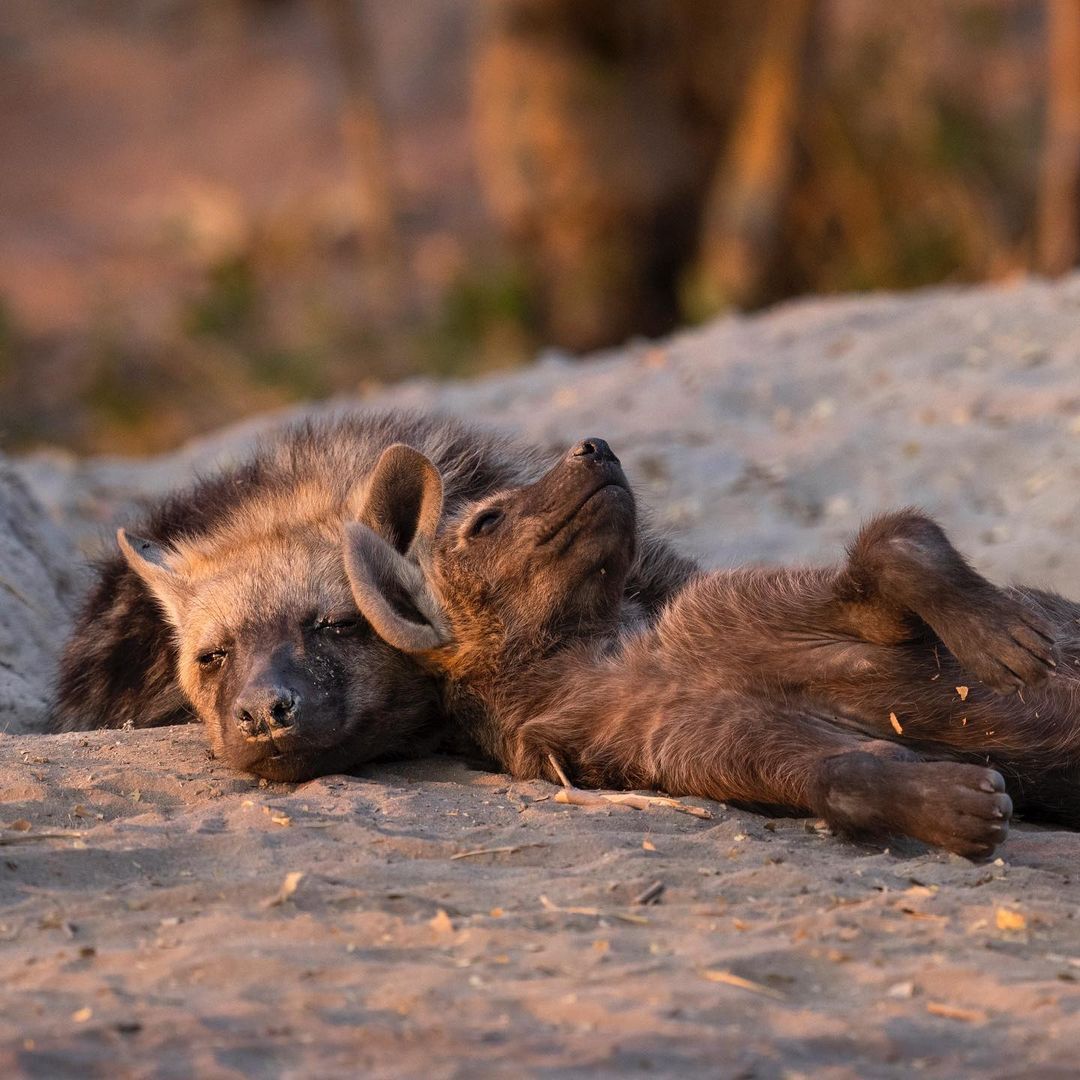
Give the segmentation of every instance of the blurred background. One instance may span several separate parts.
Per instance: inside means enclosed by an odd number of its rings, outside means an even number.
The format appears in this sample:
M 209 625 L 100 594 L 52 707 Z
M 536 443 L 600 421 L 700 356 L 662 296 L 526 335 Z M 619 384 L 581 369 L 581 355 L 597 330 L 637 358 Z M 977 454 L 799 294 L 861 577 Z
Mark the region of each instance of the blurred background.
M 80 451 L 139 452 L 164 448 L 243 414 L 293 401 L 364 390 L 412 374 L 462 375 L 527 361 L 545 346 L 578 353 L 799 295 L 1065 273 L 1080 253 L 1080 0 L 306 0 L 2 0 L 0 33 L 0 444 L 11 449 L 56 442 Z

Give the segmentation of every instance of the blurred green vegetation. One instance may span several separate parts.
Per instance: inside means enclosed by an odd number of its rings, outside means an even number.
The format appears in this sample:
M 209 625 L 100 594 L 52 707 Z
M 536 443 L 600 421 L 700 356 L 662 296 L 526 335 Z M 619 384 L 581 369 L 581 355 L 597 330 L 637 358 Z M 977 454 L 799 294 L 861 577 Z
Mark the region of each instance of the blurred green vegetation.
M 257 315 L 258 293 L 255 274 L 250 258 L 245 255 L 232 255 L 208 267 L 205 286 L 199 295 L 188 301 L 181 316 L 181 324 L 185 332 L 191 335 L 210 335 L 228 339 L 237 338 L 250 328 Z
M 520 269 L 506 267 L 475 272 L 469 276 L 455 281 L 447 290 L 429 325 L 423 328 L 418 338 L 421 368 L 442 376 L 464 376 L 498 364 L 500 352 L 504 356 L 521 355 L 531 344 L 530 335 L 537 333 L 536 314 L 532 307 L 526 277 Z

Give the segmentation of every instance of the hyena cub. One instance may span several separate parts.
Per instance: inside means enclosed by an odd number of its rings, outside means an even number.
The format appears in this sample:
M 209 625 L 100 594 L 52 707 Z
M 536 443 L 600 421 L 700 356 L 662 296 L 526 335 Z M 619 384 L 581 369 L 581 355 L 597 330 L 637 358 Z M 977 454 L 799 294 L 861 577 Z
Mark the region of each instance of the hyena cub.
M 340 553 L 345 523 L 362 520 L 391 548 L 405 551 L 419 522 L 434 529 L 430 498 L 413 474 L 384 475 L 376 490 L 369 487 L 372 470 L 386 447 L 407 439 L 437 463 L 445 482 L 444 504 L 451 513 L 463 503 L 508 485 L 525 483 L 543 471 L 537 451 L 446 418 L 392 412 L 346 416 L 331 422 L 299 425 L 270 440 L 248 461 L 166 501 L 129 532 L 120 532 L 120 552 L 104 562 L 62 660 L 53 724 L 56 729 L 160 725 L 198 717 L 205 723 L 213 751 L 228 764 L 272 779 L 295 780 L 346 769 L 372 758 L 409 755 L 430 750 L 446 729 L 432 681 L 413 661 L 378 638 L 356 610 Z M 655 606 L 693 570 L 692 564 L 646 536 L 632 587 Z
M 618 461 L 601 439 L 581 442 L 538 482 L 497 493 L 449 515 L 439 530 L 430 512 L 406 551 L 395 550 L 362 524 L 351 528 L 345 556 L 358 606 L 382 637 L 441 676 L 445 703 L 495 759 L 516 776 L 551 778 L 550 753 L 584 786 L 651 788 L 821 816 L 838 832 L 868 838 L 900 833 L 971 857 L 987 855 L 1006 838 L 1013 796 L 1030 809 L 1080 826 L 1080 711 L 1078 606 L 1048 593 L 999 589 L 975 573 L 931 520 L 909 510 L 873 520 L 856 537 L 845 563 L 832 569 L 750 569 L 696 575 L 677 593 L 653 624 L 645 626 L 624 599 L 624 582 L 634 559 L 635 504 Z M 438 470 L 414 449 L 388 449 L 373 478 L 413 472 L 434 506 L 442 490 Z

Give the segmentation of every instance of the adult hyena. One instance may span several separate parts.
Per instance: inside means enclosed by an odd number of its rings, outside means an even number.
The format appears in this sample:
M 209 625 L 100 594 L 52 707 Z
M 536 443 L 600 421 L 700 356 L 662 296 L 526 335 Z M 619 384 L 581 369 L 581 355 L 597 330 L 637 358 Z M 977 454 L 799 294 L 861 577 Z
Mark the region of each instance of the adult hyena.
M 121 529 L 119 553 L 104 560 L 62 659 L 53 728 L 144 727 L 203 719 L 214 753 L 233 766 L 275 779 L 298 779 L 348 768 L 364 760 L 424 752 L 436 743 L 444 727 L 431 679 L 408 657 L 384 643 L 357 612 L 340 555 L 345 523 L 363 521 L 393 550 L 405 550 L 430 504 L 412 474 L 385 475 L 377 491 L 370 490 L 370 473 L 382 450 L 404 439 L 439 465 L 447 509 L 508 485 L 526 482 L 543 471 L 539 452 L 451 420 L 396 412 L 301 425 L 268 442 L 248 461 L 167 500 L 128 533 Z M 638 571 L 628 588 L 653 608 L 694 568 L 661 543 L 645 537 Z
M 345 557 L 359 608 L 386 639 L 442 677 L 445 702 L 490 753 L 516 776 L 552 778 L 551 754 L 584 786 L 645 787 L 819 815 L 840 831 L 869 837 L 903 833 L 969 856 L 986 855 L 1005 838 L 1014 796 L 1026 809 L 1080 826 L 1080 605 L 1030 589 L 999 589 L 975 573 L 932 520 L 909 510 L 870 521 L 853 542 L 846 563 L 829 569 L 752 569 L 700 574 L 688 580 L 651 624 L 625 617 L 623 584 L 633 563 L 635 504 L 618 461 L 601 439 L 583 441 L 540 480 L 452 510 L 438 531 L 429 512 L 404 554 L 360 524 L 351 528 Z M 383 457 L 388 476 L 413 471 L 435 506 L 441 486 L 437 467 L 409 448 L 397 447 Z

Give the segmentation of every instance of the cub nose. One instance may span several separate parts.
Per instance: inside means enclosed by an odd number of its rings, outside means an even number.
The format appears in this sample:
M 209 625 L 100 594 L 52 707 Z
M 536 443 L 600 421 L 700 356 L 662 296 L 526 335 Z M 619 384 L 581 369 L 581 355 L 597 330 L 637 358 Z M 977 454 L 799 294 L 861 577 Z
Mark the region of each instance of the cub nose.
M 294 691 L 283 687 L 260 688 L 245 691 L 237 700 L 234 712 L 238 725 L 245 735 L 252 737 L 271 734 L 291 727 L 296 721 L 299 712 L 300 698 Z
M 609 463 L 618 464 L 619 460 L 615 455 L 606 441 L 597 437 L 590 437 L 583 440 L 572 449 L 569 456 L 580 459 L 590 464 L 598 464 Z

